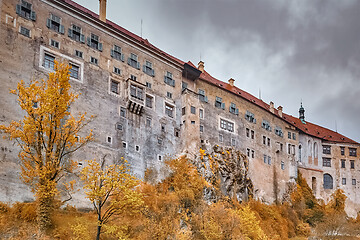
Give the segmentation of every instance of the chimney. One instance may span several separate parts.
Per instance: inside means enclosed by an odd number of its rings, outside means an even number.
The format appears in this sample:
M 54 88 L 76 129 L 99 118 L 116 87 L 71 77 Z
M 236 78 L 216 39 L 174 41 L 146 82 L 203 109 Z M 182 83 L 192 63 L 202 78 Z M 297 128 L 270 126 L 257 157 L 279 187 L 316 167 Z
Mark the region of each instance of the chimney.
M 234 85 L 235 80 L 232 78 L 231 77 L 228 81 L 231 86 L 235 86 Z
M 204 62 L 202 61 L 201 60 L 198 64 L 198 70 L 201 70 L 199 71 L 204 72 Z
M 106 8 L 107 0 L 99 0 L 100 6 L 99 15 L 99 19 L 104 22 L 106 22 Z
M 278 108 L 278 113 L 281 118 L 282 118 L 283 114 L 283 108 L 284 107 L 280 106 Z
M 274 104 L 271 100 L 270 105 L 270 112 L 273 113 L 274 113 Z

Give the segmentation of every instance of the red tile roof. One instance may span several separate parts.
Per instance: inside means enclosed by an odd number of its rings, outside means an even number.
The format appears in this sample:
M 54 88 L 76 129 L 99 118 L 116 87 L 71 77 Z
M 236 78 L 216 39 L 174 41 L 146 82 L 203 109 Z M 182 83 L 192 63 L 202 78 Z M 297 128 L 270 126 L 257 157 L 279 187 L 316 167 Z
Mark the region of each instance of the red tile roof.
M 322 139 L 326 141 L 333 142 L 345 143 L 360 144 L 350 139 L 338 133 L 309 122 L 306 122 L 306 124 L 302 123 L 300 119 L 283 113 L 282 117 L 279 116 L 277 109 L 274 109 L 274 115 L 284 120 L 301 131 L 305 133 L 314 137 Z M 266 103 L 250 94 L 238 88 L 227 83 L 221 81 L 213 77 L 205 71 L 200 75 L 200 79 L 201 79 L 219 87 L 225 90 L 233 93 L 245 99 L 263 109 L 270 112 L 270 106 Z M 180 65 L 184 65 L 185 62 L 182 61 L 152 45 L 148 40 L 141 37 L 127 30 L 113 22 L 109 20 L 106 20 L 106 24 L 111 27 L 115 30 L 124 35 L 137 42 L 141 45 L 145 46 L 150 49 L 165 57 L 169 58 Z M 80 11 L 89 17 L 99 22 L 99 15 L 80 5 L 71 0 L 56 0 L 54 1 L 64 2 L 79 11 Z M 196 67 L 193 63 L 189 61 L 188 64 L 196 68 Z
M 338 133 L 326 128 L 317 125 L 306 121 L 305 120 L 306 124 L 302 123 L 300 119 L 287 114 L 283 113 L 281 118 L 277 109 L 274 108 L 274 115 L 282 119 L 306 134 L 321 139 L 325 141 L 337 143 L 346 143 L 355 144 L 359 145 L 359 143 Z M 225 90 L 233 93 L 245 99 L 263 109 L 270 112 L 270 105 L 266 103 L 252 95 L 240 89 L 235 86 L 231 86 L 230 84 L 223 82 L 213 77 L 205 71 L 200 75 L 200 79 L 201 79 Z

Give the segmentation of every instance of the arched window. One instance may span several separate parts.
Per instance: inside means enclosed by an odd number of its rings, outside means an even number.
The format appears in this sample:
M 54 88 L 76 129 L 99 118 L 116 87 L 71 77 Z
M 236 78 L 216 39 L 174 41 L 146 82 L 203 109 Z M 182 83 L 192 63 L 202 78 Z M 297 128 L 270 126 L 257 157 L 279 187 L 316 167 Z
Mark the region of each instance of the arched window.
M 312 145 L 310 139 L 308 142 L 308 156 L 312 157 Z
M 333 189 L 333 179 L 331 175 L 329 174 L 324 174 L 323 178 L 324 182 L 324 189 Z
M 299 145 L 299 162 L 302 162 L 301 149 L 302 151 L 302 145 Z
M 318 158 L 318 146 L 316 142 L 314 142 L 314 158 Z

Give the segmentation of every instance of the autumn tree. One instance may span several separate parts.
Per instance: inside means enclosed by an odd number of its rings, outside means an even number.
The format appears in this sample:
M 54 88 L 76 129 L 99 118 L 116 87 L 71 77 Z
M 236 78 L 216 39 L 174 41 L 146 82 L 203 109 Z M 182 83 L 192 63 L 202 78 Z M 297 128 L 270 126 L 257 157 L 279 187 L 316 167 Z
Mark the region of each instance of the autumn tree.
M 50 216 L 55 197 L 58 192 L 57 185 L 66 172 L 71 172 L 75 164 L 70 158 L 70 154 L 77 150 L 93 138 L 91 133 L 84 137 L 80 137 L 79 133 L 90 120 L 83 113 L 76 119 L 69 111 L 71 105 L 79 95 L 70 92 L 69 73 L 70 67 L 64 64 L 59 64 L 55 62 L 55 72 L 50 72 L 47 80 L 32 80 L 28 86 L 23 80 L 18 84 L 16 89 L 10 92 L 18 97 L 18 104 L 25 113 L 25 116 L 20 121 L 12 121 L 9 126 L 0 125 L 1 132 L 6 133 L 4 137 L 17 142 L 21 149 L 19 153 L 19 157 L 21 161 L 21 177 L 24 182 L 31 186 L 32 190 L 35 194 L 38 206 L 38 223 L 41 231 L 47 230 L 51 225 L 51 221 Z
M 129 168 L 125 161 L 119 164 L 105 165 L 105 156 L 100 163 L 94 160 L 90 160 L 81 172 L 81 178 L 84 183 L 84 188 L 86 191 L 87 198 L 91 201 L 96 211 L 98 222 L 96 239 L 99 240 L 102 232 L 102 227 L 115 217 L 120 216 L 125 213 L 130 214 L 139 212 L 143 204 L 142 196 L 136 189 L 140 182 L 134 176 L 130 174 Z

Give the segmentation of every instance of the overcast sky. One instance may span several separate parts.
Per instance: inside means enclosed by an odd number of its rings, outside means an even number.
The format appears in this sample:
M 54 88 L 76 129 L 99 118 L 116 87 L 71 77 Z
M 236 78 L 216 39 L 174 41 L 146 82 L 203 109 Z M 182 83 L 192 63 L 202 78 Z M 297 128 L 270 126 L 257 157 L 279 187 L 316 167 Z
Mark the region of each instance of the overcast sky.
M 205 70 L 215 77 L 223 81 L 234 78 L 236 86 L 258 97 L 260 89 L 262 100 L 268 103 L 273 100 L 275 107 L 281 105 L 286 113 L 297 117 L 301 99 L 305 110 L 306 120 L 333 130 L 337 127 L 338 132 L 359 142 L 360 140 L 360 1 L 350 0 L 205 0 L 108 0 L 107 18 L 136 34 L 141 35 L 141 19 L 142 23 L 142 36 L 159 48 L 184 61 L 191 61 L 196 64 L 202 59 L 205 63 Z M 97 13 L 99 0 L 74 0 Z

